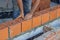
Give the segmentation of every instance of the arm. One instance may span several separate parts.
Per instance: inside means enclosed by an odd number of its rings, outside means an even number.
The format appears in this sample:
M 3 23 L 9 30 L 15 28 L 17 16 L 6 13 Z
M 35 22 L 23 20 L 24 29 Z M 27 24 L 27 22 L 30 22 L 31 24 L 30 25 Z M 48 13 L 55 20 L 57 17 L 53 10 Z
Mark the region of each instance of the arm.
M 37 7 L 39 4 L 40 0 L 36 0 L 35 3 L 32 8 L 30 12 L 31 13 L 28 13 L 25 17 L 25 19 L 29 19 L 32 18 L 33 15 L 32 15 L 35 11 Z
M 30 12 L 30 13 L 34 13 L 40 2 L 40 0 L 36 0 L 35 3 L 32 8 Z
M 18 6 L 20 10 L 20 16 L 18 17 L 24 17 L 24 13 L 23 6 L 22 0 L 17 0 Z

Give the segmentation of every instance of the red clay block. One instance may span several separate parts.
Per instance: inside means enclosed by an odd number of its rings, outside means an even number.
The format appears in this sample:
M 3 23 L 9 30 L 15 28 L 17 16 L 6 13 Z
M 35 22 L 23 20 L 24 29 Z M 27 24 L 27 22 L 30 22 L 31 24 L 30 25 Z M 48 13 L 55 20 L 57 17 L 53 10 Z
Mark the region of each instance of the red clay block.
M 13 22 L 11 26 L 10 27 L 10 37 L 12 38 L 20 34 L 21 34 L 21 26 L 22 28 L 21 23 L 21 19 L 19 18 L 14 20 L 13 21 Z
M 4 25 L 1 24 L 0 27 L 0 40 L 7 40 L 8 38 L 8 27 Z
M 12 38 L 20 34 L 21 34 L 21 23 L 17 23 L 17 24 L 10 26 L 10 37 Z
M 42 14 L 42 24 L 44 24 L 48 22 L 49 20 L 49 12 Z
M 49 15 L 50 15 L 50 21 L 56 19 L 57 17 L 57 13 L 56 12 L 58 11 L 54 10 L 52 11 L 51 11 Z
M 36 12 L 34 16 L 33 17 L 33 24 L 32 28 L 33 28 L 37 27 L 41 25 L 41 17 L 40 12 Z
M 58 8 L 57 11 L 57 17 L 60 17 L 60 8 Z
M 28 19 L 30 20 L 23 20 L 22 23 L 22 32 L 24 32 L 28 31 L 32 29 L 32 19 Z

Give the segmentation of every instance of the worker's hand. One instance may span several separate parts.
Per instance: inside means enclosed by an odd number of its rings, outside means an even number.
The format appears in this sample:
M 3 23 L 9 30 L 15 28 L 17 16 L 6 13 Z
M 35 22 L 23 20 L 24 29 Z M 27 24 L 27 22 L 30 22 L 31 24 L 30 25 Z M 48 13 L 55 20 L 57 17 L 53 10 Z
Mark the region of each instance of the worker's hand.
M 32 13 L 28 13 L 28 15 L 27 13 L 24 19 L 28 19 L 32 18 L 33 14 Z
M 24 18 L 24 13 L 20 13 L 20 16 L 17 18 Z

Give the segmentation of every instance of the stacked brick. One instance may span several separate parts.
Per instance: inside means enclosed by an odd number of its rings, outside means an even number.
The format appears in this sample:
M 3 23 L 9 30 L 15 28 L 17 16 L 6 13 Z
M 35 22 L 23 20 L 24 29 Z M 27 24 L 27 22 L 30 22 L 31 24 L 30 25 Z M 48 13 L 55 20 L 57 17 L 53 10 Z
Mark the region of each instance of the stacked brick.
M 0 40 L 7 40 L 8 36 L 8 27 L 4 24 L 0 24 Z
M 36 11 L 40 11 L 50 7 L 50 0 L 40 0 L 40 2 L 36 10 Z M 35 0 L 33 0 L 32 5 L 35 5 L 33 4 L 37 1 Z
M 20 18 L 0 24 L 0 40 L 7 40 L 8 38 L 12 38 L 16 36 L 26 32 L 41 25 L 45 24 L 46 23 L 50 21 L 51 21 L 57 18 L 60 17 L 60 5 L 57 6 L 52 8 L 49 8 L 42 11 L 36 12 L 31 19 L 25 20 L 24 19 Z M 52 35 L 56 33 L 53 33 Z M 51 16 L 53 16 L 51 17 Z M 52 18 L 52 17 L 54 17 Z M 56 13 L 55 12 L 56 12 Z

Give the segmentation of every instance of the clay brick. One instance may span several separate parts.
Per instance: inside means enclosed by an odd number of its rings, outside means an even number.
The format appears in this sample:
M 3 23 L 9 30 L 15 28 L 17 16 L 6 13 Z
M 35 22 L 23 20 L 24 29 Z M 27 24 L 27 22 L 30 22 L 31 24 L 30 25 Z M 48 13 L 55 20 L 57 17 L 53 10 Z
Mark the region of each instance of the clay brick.
M 23 20 L 22 23 L 22 32 L 24 32 L 28 31 L 32 29 L 32 19 L 27 19 L 29 20 Z
M 9 22 L 5 22 L 5 23 L 7 26 L 11 26 L 13 23 L 13 21 L 7 21 Z
M 33 24 L 32 28 L 33 28 L 37 27 L 41 25 L 41 16 L 39 12 L 35 13 L 35 15 L 33 17 Z
M 57 15 L 56 10 L 52 10 L 49 15 L 50 15 L 50 21 L 56 19 L 57 17 Z
M 0 24 L 0 40 L 7 40 L 8 38 L 8 27 L 4 25 Z
M 12 38 L 20 34 L 21 34 L 21 19 L 17 19 L 16 21 L 15 19 L 10 27 L 10 37 Z
M 60 17 L 60 8 L 58 8 L 57 11 L 57 17 Z
M 20 34 L 21 34 L 21 23 L 17 23 L 17 24 L 10 26 L 10 37 L 12 38 Z
M 47 23 L 49 20 L 49 12 L 47 13 L 42 14 L 42 24 Z

